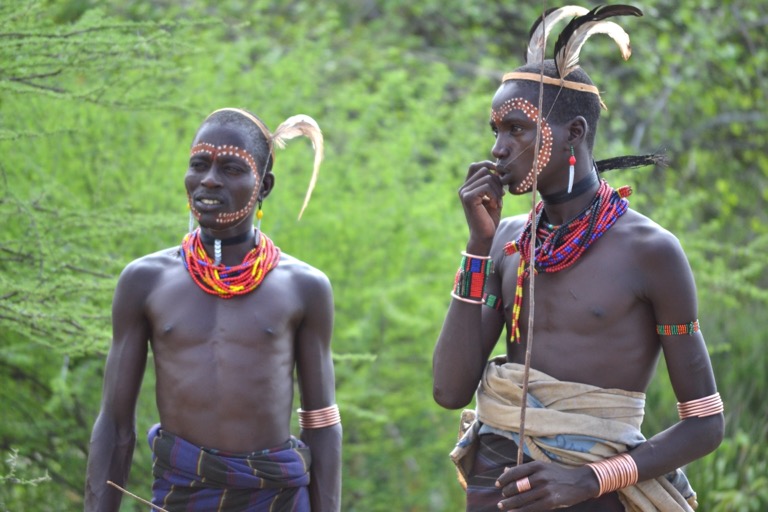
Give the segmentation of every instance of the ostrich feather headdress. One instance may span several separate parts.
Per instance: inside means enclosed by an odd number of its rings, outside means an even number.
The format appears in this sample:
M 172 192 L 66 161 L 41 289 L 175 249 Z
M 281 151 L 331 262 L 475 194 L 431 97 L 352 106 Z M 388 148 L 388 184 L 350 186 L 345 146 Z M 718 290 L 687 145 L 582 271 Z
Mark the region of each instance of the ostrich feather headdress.
M 324 139 L 318 124 L 312 117 L 301 114 L 290 117 L 280 124 L 274 132 L 270 132 L 264 123 L 256 117 L 243 109 L 233 108 L 223 108 L 210 113 L 209 118 L 217 112 L 226 111 L 236 112 L 252 121 L 264 135 L 268 143 L 270 152 L 269 158 L 274 162 L 274 152 L 275 146 L 281 149 L 285 147 L 286 141 L 300 136 L 304 136 L 310 139 L 314 150 L 314 160 L 313 171 L 310 182 L 298 217 L 300 220 L 307 206 L 318 178 L 320 165 L 324 155 Z
M 560 34 L 555 44 L 554 59 L 559 78 L 553 78 L 536 73 L 524 72 L 512 72 L 504 75 L 502 82 L 515 79 L 521 80 L 542 81 L 546 84 L 560 86 L 579 91 L 592 93 L 600 96 L 599 90 L 592 85 L 566 80 L 567 76 L 578 67 L 580 51 L 587 39 L 593 35 L 602 33 L 611 37 L 619 47 L 623 59 L 627 60 L 631 54 L 631 47 L 628 35 L 621 26 L 611 21 L 606 21 L 607 18 L 625 15 L 642 16 L 642 11 L 630 5 L 619 5 L 599 6 L 591 10 L 575 5 L 570 5 L 559 8 L 550 9 L 534 22 L 529 33 L 529 41 L 526 54 L 526 64 L 537 64 L 544 61 L 547 39 L 554 25 L 568 18 L 572 19 Z

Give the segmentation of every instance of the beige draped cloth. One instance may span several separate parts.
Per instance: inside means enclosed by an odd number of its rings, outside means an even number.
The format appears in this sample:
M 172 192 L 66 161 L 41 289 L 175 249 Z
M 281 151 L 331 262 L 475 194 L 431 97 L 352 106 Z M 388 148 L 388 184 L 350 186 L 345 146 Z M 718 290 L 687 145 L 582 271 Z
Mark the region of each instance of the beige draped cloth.
M 560 381 L 542 372 L 530 369 L 525 426 L 525 444 L 529 454 L 535 460 L 560 463 L 567 466 L 578 466 L 605 459 L 623 452 L 645 440 L 639 429 L 643 419 L 645 399 L 644 393 L 602 388 L 579 383 Z M 489 362 L 477 392 L 477 421 L 494 429 L 514 436 L 519 433 L 522 396 L 523 366 L 496 358 Z M 689 512 L 693 510 L 680 493 L 664 476 L 619 490 L 619 497 L 628 512 Z M 476 421 L 465 433 L 450 455 L 463 475 L 472 463 L 478 425 Z

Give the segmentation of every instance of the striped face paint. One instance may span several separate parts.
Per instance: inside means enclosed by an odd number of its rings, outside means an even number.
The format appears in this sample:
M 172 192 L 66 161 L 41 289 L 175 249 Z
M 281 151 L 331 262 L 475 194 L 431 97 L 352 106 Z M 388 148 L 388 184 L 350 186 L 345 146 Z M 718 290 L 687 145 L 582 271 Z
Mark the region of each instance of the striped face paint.
M 534 177 L 538 175 L 548 163 L 551 157 L 553 141 L 552 131 L 545 118 L 542 117 L 541 130 L 541 142 L 537 159 L 526 177 L 514 190 L 519 193 L 524 193 L 532 188 Z M 517 97 L 509 99 L 505 101 L 497 108 L 491 110 L 491 117 L 493 121 L 497 126 L 501 124 L 506 115 L 513 110 L 517 110 L 523 112 L 529 120 L 536 122 L 539 116 L 539 109 L 526 99 Z
M 223 224 L 241 220 L 247 216 L 253 209 L 257 200 L 260 187 L 261 179 L 256 162 L 250 153 L 244 149 L 233 145 L 221 145 L 217 146 L 207 143 L 198 143 L 191 148 L 190 153 L 190 158 L 201 155 L 205 155 L 209 157 L 212 163 L 221 157 L 236 158 L 244 162 L 251 171 L 255 178 L 253 190 L 247 204 L 242 208 L 234 212 L 219 213 L 215 219 L 217 223 Z M 188 201 L 190 209 L 195 219 L 199 221 L 201 214 L 194 206 L 192 199 L 188 194 Z

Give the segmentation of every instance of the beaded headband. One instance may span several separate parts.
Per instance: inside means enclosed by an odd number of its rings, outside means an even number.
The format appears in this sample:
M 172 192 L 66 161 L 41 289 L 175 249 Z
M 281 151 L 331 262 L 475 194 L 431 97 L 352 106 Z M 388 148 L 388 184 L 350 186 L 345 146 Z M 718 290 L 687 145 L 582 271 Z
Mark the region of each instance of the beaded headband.
M 269 147 L 270 153 L 264 168 L 268 167 L 269 157 L 274 163 L 274 147 L 284 148 L 286 141 L 299 136 L 304 136 L 310 139 L 315 153 L 314 158 L 313 173 L 298 217 L 301 218 L 316 184 L 320 166 L 324 153 L 324 142 L 322 133 L 316 121 L 309 116 L 300 114 L 290 117 L 280 124 L 273 134 L 264 123 L 255 116 L 245 110 L 237 108 L 221 108 L 211 113 L 206 119 L 207 122 L 214 114 L 224 111 L 235 112 L 252 121 L 260 130 L 265 137 Z

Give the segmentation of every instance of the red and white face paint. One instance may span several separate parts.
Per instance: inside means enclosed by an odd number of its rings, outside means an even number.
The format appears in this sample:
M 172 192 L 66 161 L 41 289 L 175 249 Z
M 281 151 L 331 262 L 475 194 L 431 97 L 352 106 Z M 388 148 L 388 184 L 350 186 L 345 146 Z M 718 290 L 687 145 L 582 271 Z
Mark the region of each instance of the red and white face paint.
M 541 125 L 541 141 L 539 151 L 537 157 L 532 164 L 531 169 L 522 182 L 515 187 L 515 192 L 520 193 L 524 193 L 531 189 L 533 185 L 534 177 L 538 175 L 548 163 L 551 157 L 553 144 L 553 137 L 551 128 L 545 119 L 542 116 Z M 515 110 L 523 112 L 529 120 L 536 122 L 539 117 L 539 109 L 526 99 L 520 97 L 508 99 L 491 111 L 491 117 L 494 123 L 499 126 L 510 111 Z
M 205 155 L 209 157 L 212 164 L 220 157 L 237 158 L 243 161 L 251 171 L 255 179 L 253 189 L 250 197 L 246 205 L 234 212 L 219 213 L 214 220 L 220 224 L 225 224 L 242 220 L 253 211 L 259 194 L 261 178 L 258 172 L 258 167 L 255 160 L 247 150 L 234 145 L 215 145 L 203 142 L 194 145 L 190 151 L 190 158 L 201 155 Z M 201 214 L 195 207 L 191 197 L 188 193 L 188 202 L 191 211 L 196 220 L 200 220 Z

